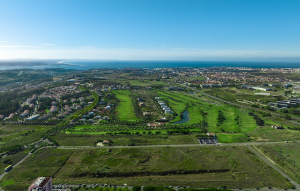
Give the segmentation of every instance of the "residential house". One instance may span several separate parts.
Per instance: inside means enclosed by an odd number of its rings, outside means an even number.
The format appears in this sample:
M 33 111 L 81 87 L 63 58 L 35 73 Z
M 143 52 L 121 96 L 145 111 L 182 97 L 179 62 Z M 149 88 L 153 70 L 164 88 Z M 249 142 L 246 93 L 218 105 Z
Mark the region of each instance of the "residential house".
M 52 107 L 51 105 L 50 112 L 52 113 L 57 111 L 57 107 L 53 105 Z
M 29 114 L 29 110 L 26 110 L 19 116 L 24 117 Z
M 142 102 L 140 102 L 139 105 L 140 107 L 145 106 L 146 106 L 146 104 Z

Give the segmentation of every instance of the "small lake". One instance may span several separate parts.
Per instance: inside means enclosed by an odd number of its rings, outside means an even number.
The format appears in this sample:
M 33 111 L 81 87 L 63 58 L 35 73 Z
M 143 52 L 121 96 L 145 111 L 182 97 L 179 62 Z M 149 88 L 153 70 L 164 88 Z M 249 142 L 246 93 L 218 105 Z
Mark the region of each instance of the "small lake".
M 183 114 L 183 116 L 182 120 L 177 122 L 171 123 L 172 124 L 183 124 L 188 122 L 189 120 L 190 122 L 189 113 L 188 111 L 185 111 L 181 114 Z

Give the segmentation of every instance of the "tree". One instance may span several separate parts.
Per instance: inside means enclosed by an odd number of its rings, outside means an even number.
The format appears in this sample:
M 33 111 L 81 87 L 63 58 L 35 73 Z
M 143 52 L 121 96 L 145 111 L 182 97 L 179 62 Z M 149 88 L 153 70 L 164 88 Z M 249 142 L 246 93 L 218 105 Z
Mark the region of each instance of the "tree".
M 284 119 L 291 120 L 291 116 L 287 114 L 285 114 L 284 117 Z
M 132 191 L 141 191 L 141 186 L 133 186 Z

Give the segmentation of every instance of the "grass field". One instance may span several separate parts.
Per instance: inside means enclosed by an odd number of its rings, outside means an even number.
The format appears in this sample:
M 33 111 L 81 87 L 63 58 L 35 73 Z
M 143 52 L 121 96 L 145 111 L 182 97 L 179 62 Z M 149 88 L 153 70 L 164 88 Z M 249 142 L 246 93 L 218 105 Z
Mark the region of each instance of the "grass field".
M 31 149 L 26 149 L 24 150 L 19 152 L 15 154 L 10 155 L 3 157 L 0 161 L 0 169 L 1 173 L 3 172 L 5 168 L 9 165 L 14 165 L 24 157 L 27 155 L 30 150 Z M 4 161 L 8 159 L 12 160 L 11 161 L 11 163 L 9 164 L 4 164 Z
M 2 135 L 0 135 L 0 146 L 6 147 L 10 146 L 19 145 L 25 145 L 36 141 L 42 138 L 41 136 L 47 131 L 52 128 L 53 128 L 53 126 L 33 125 L 28 126 L 22 125 L 8 125 L 4 126 L 0 126 L 0 130 L 4 131 L 6 133 Z
M 237 143 L 241 142 L 245 142 L 249 141 L 249 138 L 244 134 L 218 134 L 218 142 L 223 143 L 230 143 L 234 142 Z
M 296 131 L 285 129 L 274 129 L 269 126 L 265 126 L 263 127 L 259 127 L 253 131 L 247 133 L 250 137 L 252 139 L 256 141 L 287 141 L 300 140 L 300 131 Z
M 26 160 L 17 167 L 13 169 L 4 177 L 0 183 L 1 188 L 8 190 L 26 190 L 31 183 L 38 177 L 41 176 L 54 177 L 55 175 L 65 163 L 68 159 L 68 158 L 73 152 L 73 151 L 54 149 L 43 149 L 32 155 Z
M 173 185 L 197 187 L 220 187 L 225 185 L 229 188 L 244 188 L 265 187 L 270 186 L 278 188 L 291 188 L 291 183 L 284 178 L 277 172 L 260 160 L 244 146 L 236 147 L 224 147 L 202 148 L 148 148 L 100 149 L 72 150 L 50 149 L 44 149 L 35 154 L 18 167 L 5 176 L 0 185 L 4 190 L 25 190 L 37 176 L 52 176 L 54 184 L 66 183 L 71 184 L 87 184 L 106 183 L 120 185 L 126 184 L 131 185 L 158 186 Z M 12 173 L 15 171 L 19 173 Z
M 255 146 L 270 158 L 278 165 L 282 168 L 283 168 L 286 173 L 294 180 L 299 183 L 300 183 L 300 152 L 299 154 L 300 147 L 300 143 L 296 142 L 288 142 L 290 143 L 282 144 L 277 144 L 263 145 Z
M 118 100 L 119 98 L 120 102 L 117 107 L 115 111 L 116 111 L 116 115 L 120 120 L 124 120 L 133 121 L 138 120 L 140 119 L 136 117 L 133 105 L 132 106 L 132 101 L 130 96 L 130 92 L 127 90 L 121 90 L 113 92 L 117 95 L 116 96 Z

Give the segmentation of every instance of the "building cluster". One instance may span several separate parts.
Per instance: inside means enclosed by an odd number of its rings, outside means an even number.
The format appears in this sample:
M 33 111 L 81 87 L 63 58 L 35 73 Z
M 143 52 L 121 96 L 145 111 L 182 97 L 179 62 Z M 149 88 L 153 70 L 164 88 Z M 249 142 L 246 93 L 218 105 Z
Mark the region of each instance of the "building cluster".
M 38 97 L 35 93 L 31 98 L 27 99 L 27 103 L 29 104 L 36 101 L 38 98 Z
M 270 103 L 270 106 L 277 108 L 284 108 L 297 107 L 300 103 L 300 99 L 291 99 L 287 100 L 278 101 L 275 103 Z
M 61 96 L 71 94 L 79 93 L 81 91 L 77 89 L 77 86 L 72 85 L 70 86 L 63 86 L 52 88 L 48 90 L 42 94 L 41 93 L 40 98 L 48 97 L 52 99 L 54 98 L 59 99 L 60 99 Z
M 273 91 L 273 89 L 269 87 L 262 87 L 258 86 L 246 85 L 241 85 L 241 89 L 249 89 L 263 91 Z M 274 87 L 273 85 L 272 87 Z
M 294 74 L 292 73 L 299 74 L 300 74 L 300 68 L 262 68 L 261 71 L 265 73 L 271 73 L 276 72 L 283 73 L 287 73 Z
M 52 177 L 39 177 L 28 187 L 28 191 L 51 191 L 52 189 Z
M 167 113 L 173 113 L 171 109 L 172 108 L 170 108 L 165 104 L 166 103 L 162 101 L 158 101 L 158 103 L 161 107 L 164 112 Z M 155 97 L 156 100 L 161 100 L 161 98 L 159 97 Z

